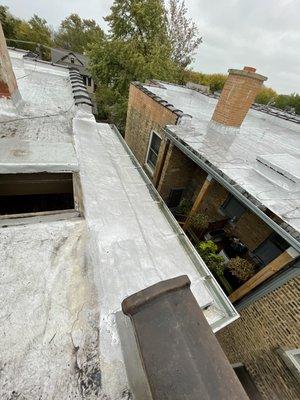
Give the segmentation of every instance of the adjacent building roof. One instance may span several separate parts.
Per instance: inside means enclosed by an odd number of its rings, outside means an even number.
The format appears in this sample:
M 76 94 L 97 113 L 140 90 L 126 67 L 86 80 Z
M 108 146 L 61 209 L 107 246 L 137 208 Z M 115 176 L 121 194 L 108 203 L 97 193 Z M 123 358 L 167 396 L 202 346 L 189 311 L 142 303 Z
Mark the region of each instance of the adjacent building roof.
M 59 48 L 51 48 L 51 58 L 52 62 L 60 64 L 60 63 L 64 63 L 70 65 L 74 65 L 67 61 L 68 56 L 72 56 L 78 60 L 81 65 L 76 65 L 81 74 L 86 75 L 90 75 L 86 68 L 88 63 L 88 58 L 84 55 L 83 54 Z
M 10 100 L 0 99 L 0 118 L 1 122 L 0 147 L 4 153 L 2 164 L 12 164 L 8 172 L 28 172 L 28 168 L 39 169 L 42 158 L 43 171 L 53 172 L 53 162 L 57 167 L 62 161 L 62 150 L 65 156 L 65 168 L 71 172 L 79 168 L 84 207 L 84 218 L 77 215 L 62 219 L 33 218 L 6 225 L 0 229 L 0 263 L 2 267 L 2 290 L 0 294 L 1 324 L 0 344 L 3 362 L 0 380 L 0 398 L 6 398 L 12 394 L 29 399 L 44 398 L 126 398 L 130 395 L 115 315 L 121 310 L 121 302 L 126 296 L 164 279 L 187 274 L 192 282 L 192 290 L 213 329 L 217 330 L 237 318 L 236 312 L 197 253 L 171 215 L 137 163 L 119 134 L 108 125 L 96 123 L 89 106 L 77 102 L 72 90 L 73 73 L 62 67 L 24 58 L 24 52 L 11 51 L 12 61 L 23 102 L 17 105 Z M 21 162 L 14 161 L 19 154 Z
M 245 194 L 262 209 L 269 209 L 283 221 L 282 226 L 296 238 L 300 239 L 300 189 L 299 182 L 300 160 L 300 125 L 297 118 L 283 113 L 280 118 L 270 114 L 251 109 L 248 113 L 240 129 L 228 128 L 222 128 L 210 122 L 217 101 L 218 100 L 185 87 L 163 83 L 151 85 L 142 85 L 142 89 L 154 96 L 156 100 L 176 112 L 179 117 L 178 124 L 174 126 L 168 126 L 168 131 L 195 154 L 214 167 L 235 187 Z

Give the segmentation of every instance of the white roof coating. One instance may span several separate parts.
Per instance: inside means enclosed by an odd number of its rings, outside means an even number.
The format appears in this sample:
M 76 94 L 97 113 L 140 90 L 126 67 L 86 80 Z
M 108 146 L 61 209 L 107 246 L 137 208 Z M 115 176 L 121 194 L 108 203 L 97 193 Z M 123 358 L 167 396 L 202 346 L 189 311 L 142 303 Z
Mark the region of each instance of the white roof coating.
M 0 139 L 0 173 L 18 173 L 41 172 L 52 172 L 77 171 L 79 168 L 74 148 L 71 143 L 48 143 L 37 141 L 24 141 L 16 139 Z
M 23 101 L 16 107 L 12 106 L 12 102 L 0 97 L 0 139 L 7 138 L 35 141 L 35 140 L 49 142 L 71 142 L 72 127 L 71 123 L 75 108 L 73 96 L 69 78 L 69 72 L 67 68 L 53 66 L 48 63 L 43 63 L 27 58 L 23 58 L 24 52 L 9 50 L 9 51 L 19 90 Z
M 299 166 L 300 154 L 300 124 L 281 119 L 256 110 L 250 109 L 240 129 L 227 128 L 223 130 L 210 122 L 217 100 L 190 89 L 183 87 L 163 83 L 159 86 L 142 85 L 147 89 L 193 118 L 183 117 L 181 123 L 175 126 L 167 126 L 171 132 L 216 167 L 226 176 L 255 198 L 258 202 L 276 214 L 298 232 L 300 232 L 300 190 L 291 191 L 260 173 L 257 168 L 257 156 L 285 155 L 287 160 L 293 158 L 293 165 Z M 288 171 L 292 166 L 287 166 Z
M 80 175 L 82 184 L 85 213 L 89 234 L 89 256 L 94 269 L 94 277 L 100 309 L 100 352 L 103 366 L 111 366 L 102 368 L 102 382 L 106 388 L 105 393 L 113 399 L 118 398 L 118 390 L 126 381 L 119 336 L 116 325 L 116 313 L 120 311 L 122 300 L 132 294 L 162 280 L 185 274 L 190 277 L 192 284 L 191 288 L 201 308 L 210 305 L 205 313 L 208 320 L 217 329 L 228 322 L 228 310 L 224 309 L 220 298 L 226 299 L 208 269 L 192 247 L 188 251 L 179 238 L 183 233 L 173 228 L 161 210 L 160 204 L 156 202 L 140 174 L 140 170 L 132 161 L 132 156 L 125 151 L 120 139 L 108 124 L 97 124 L 91 120 L 80 117 L 74 120 L 74 130 L 76 146 L 80 162 Z M 232 307 L 230 321 L 237 317 Z M 118 380 L 119 384 L 115 386 L 110 383 Z M 219 296 L 214 295 L 213 285 Z M 114 371 L 110 369 L 114 364 Z M 228 301 L 227 306 L 231 307 Z
M 118 400 L 133 398 L 129 388 L 116 321 L 116 313 L 120 312 L 122 300 L 127 296 L 161 280 L 188 273 L 192 283 L 192 290 L 213 329 L 217 330 L 234 320 L 238 315 L 180 228 L 166 211 L 153 188 L 145 180 L 121 138 L 109 125 L 96 123 L 92 114 L 83 107 L 71 106 L 70 110 L 54 117 L 48 127 L 46 113 L 50 111 L 55 114 L 59 107 L 68 106 L 73 100 L 70 81 L 64 69 L 46 64 L 22 59 L 24 52 L 13 51 L 13 64 L 17 77 L 23 67 L 30 75 L 19 80 L 19 87 L 24 103 L 23 108 L 15 108 L 10 100 L 0 100 L 0 118 L 11 122 L 0 125 L 1 171 L 15 172 L 20 169 L 40 168 L 41 163 L 49 162 L 48 168 L 62 164 L 64 151 L 67 151 L 65 162 L 72 160 L 71 171 L 78 165 L 84 206 L 84 219 L 72 215 L 54 220 L 56 215 L 21 218 L 19 222 L 3 223 L 0 229 L 1 292 L 0 297 L 0 345 L 1 351 L 0 398 L 20 398 L 29 400 L 94 399 L 98 398 Z M 31 120 L 11 121 L 25 115 L 37 117 Z M 71 149 L 75 140 L 76 157 Z M 18 155 L 22 159 L 19 166 L 15 159 Z

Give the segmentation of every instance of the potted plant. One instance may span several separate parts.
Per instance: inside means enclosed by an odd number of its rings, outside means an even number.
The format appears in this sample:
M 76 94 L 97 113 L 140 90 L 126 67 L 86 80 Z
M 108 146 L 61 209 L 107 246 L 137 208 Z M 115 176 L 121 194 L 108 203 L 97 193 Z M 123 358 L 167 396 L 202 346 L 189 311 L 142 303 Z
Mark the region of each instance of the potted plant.
M 227 267 L 232 275 L 236 277 L 242 282 L 244 282 L 251 278 L 255 273 L 255 268 L 253 264 L 247 260 L 240 257 L 236 257 L 231 259 L 227 265 Z
M 210 240 L 208 241 L 203 241 L 198 244 L 196 248 L 205 263 L 219 282 L 226 292 L 229 294 L 233 291 L 231 286 L 227 280 L 224 275 L 225 266 L 225 262 L 223 257 L 217 254 L 218 250 L 218 246 L 212 241 Z
M 197 246 L 197 250 L 204 261 L 210 270 L 218 276 L 223 275 L 224 271 L 224 261 L 223 257 L 217 254 L 218 248 L 218 246 L 212 241 L 201 241 Z
M 209 224 L 209 217 L 206 215 L 201 213 L 197 213 L 191 217 L 190 225 L 194 231 L 195 230 L 198 234 L 202 234 L 203 236 L 204 231 L 208 228 Z
M 177 220 L 181 222 L 184 222 L 186 219 L 192 207 L 192 205 L 190 201 L 184 198 L 180 201 L 180 202 L 176 209 L 175 214 Z

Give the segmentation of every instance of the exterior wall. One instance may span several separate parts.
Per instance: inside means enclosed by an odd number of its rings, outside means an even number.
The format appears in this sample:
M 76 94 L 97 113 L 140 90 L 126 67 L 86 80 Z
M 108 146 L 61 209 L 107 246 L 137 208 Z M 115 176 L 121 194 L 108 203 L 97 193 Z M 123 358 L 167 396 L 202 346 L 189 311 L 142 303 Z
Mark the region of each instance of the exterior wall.
M 145 167 L 145 162 L 151 131 L 153 130 L 162 135 L 162 131 L 165 125 L 170 124 L 176 124 L 177 116 L 165 107 L 154 100 L 131 83 L 130 87 L 125 136 L 125 140 L 132 151 L 142 166 Z M 161 146 L 158 159 L 157 165 L 159 164 L 159 160 L 161 156 L 163 146 Z
M 199 211 L 209 216 L 211 220 L 215 220 L 216 221 L 224 219 L 224 217 L 219 211 L 220 206 L 224 203 L 228 195 L 228 191 L 221 185 L 217 181 L 213 181 L 207 196 L 204 199 L 202 203 Z
M 276 352 L 277 347 L 285 347 L 289 349 L 300 348 L 300 309 L 299 305 L 300 291 L 300 277 L 291 280 L 279 288 L 253 303 L 240 312 L 241 317 L 230 325 L 217 333 L 217 337 L 223 349 L 231 363 L 243 362 L 249 372 L 262 395 L 264 400 L 295 400 L 300 398 L 300 386 Z
M 168 200 L 171 189 L 180 188 L 187 188 L 191 179 L 195 173 L 197 169 L 195 164 L 183 153 L 176 147 L 171 144 L 168 151 L 158 187 L 158 190 L 165 202 Z
M 250 211 L 246 211 L 240 218 L 237 222 L 235 226 L 235 231 L 240 240 L 247 245 L 248 249 L 252 251 L 256 249 L 258 245 L 260 245 L 264 240 L 268 238 L 273 231 L 270 227 L 266 224 L 256 215 Z

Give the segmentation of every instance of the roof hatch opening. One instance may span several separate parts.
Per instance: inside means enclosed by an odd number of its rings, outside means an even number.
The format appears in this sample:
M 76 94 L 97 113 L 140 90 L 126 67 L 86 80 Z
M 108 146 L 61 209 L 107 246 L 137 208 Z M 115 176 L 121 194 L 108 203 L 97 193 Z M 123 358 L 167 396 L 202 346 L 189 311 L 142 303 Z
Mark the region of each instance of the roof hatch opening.
M 74 209 L 73 182 L 72 173 L 25 173 L 21 174 L 0 174 L 0 215 L 8 215 L 21 214 Z

